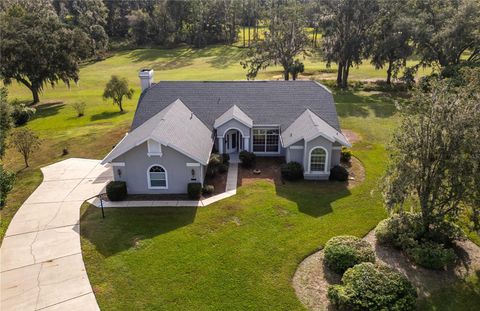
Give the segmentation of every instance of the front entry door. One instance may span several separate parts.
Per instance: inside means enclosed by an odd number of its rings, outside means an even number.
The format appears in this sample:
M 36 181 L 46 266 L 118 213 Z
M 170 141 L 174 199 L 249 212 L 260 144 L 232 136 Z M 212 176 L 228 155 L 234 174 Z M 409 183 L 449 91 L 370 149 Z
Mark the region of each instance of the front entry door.
M 236 132 L 231 132 L 226 134 L 226 153 L 233 153 L 237 151 L 238 143 L 238 136 Z

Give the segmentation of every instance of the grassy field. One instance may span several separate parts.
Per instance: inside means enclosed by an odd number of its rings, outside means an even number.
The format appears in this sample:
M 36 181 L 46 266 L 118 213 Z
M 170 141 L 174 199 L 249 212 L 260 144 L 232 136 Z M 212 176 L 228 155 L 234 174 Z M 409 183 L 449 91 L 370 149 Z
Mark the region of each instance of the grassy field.
M 209 306 L 213 309 L 302 309 L 290 285 L 290 280 L 298 263 L 333 235 L 348 233 L 360 236 L 369 231 L 385 215 L 376 186 L 385 166 L 385 146 L 396 124 L 394 102 L 399 99 L 388 93 L 374 91 L 366 92 L 360 88 L 349 91 L 333 90 L 342 127 L 354 130 L 362 136 L 362 142 L 354 146 L 354 153 L 368 169 L 365 183 L 351 191 L 336 184 L 335 189 L 314 187 L 303 183 L 284 187 L 262 182 L 240 188 L 238 196 L 204 209 L 162 210 L 158 209 L 108 210 L 106 220 L 100 220 L 97 210 L 84 206 L 82 221 L 82 245 L 89 274 L 101 307 L 106 310 L 139 309 L 203 309 Z M 197 50 L 186 47 L 168 50 L 156 49 L 142 49 L 118 52 L 103 61 L 83 66 L 80 73 L 80 82 L 69 89 L 63 85 L 44 89 L 36 117 L 27 124 L 42 137 L 42 148 L 33 156 L 30 168 L 24 169 L 20 155 L 9 149 L 5 159 L 7 167 L 18 172 L 16 185 L 1 213 L 0 240 L 16 210 L 42 180 L 39 167 L 70 157 L 102 158 L 128 129 L 140 92 L 137 74 L 139 69 L 147 67 L 155 68 L 155 80 L 228 80 L 245 79 L 245 71 L 239 64 L 245 50 L 237 47 L 213 46 Z M 126 113 L 119 113 L 118 108 L 100 98 L 104 87 L 112 73 L 127 78 L 135 91 L 134 97 L 125 104 Z M 305 58 L 306 78 L 327 79 L 335 78 L 335 73 L 316 57 Z M 461 283 L 451 289 L 449 298 L 475 301 L 480 286 L 477 278 Z M 352 80 L 384 79 L 385 73 L 366 63 L 351 71 Z M 21 85 L 9 85 L 9 99 L 31 100 L 30 92 Z M 78 100 L 87 103 L 86 115 L 78 119 L 70 105 Z M 275 79 L 281 77 L 280 67 L 272 67 L 259 75 L 259 79 Z M 432 310 L 445 304 L 439 294 L 423 304 Z M 70 154 L 62 156 L 63 148 L 68 148 Z M 473 287 L 474 291 L 464 290 Z

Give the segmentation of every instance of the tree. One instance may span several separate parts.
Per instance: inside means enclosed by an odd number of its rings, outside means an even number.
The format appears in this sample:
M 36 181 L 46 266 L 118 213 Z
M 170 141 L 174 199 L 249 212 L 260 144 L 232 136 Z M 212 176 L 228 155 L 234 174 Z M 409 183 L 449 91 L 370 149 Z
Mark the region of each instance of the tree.
M 104 99 L 109 99 L 110 97 L 113 101 L 113 104 L 119 107 L 121 112 L 123 112 L 123 109 L 122 105 L 124 97 L 131 99 L 133 95 L 134 90 L 128 87 L 128 81 L 124 78 L 120 78 L 116 75 L 112 75 L 110 80 L 107 84 L 104 91 L 103 96 Z
M 61 81 L 68 85 L 72 79 L 76 83 L 79 78 L 79 61 L 88 56 L 88 37 L 81 31 L 77 29 L 72 30 L 65 27 L 60 21 L 48 0 L 32 1 L 14 1 L 0 13 L 0 29 L 2 36 L 0 43 L 0 53 L 2 57 L 0 64 L 0 74 L 5 84 L 10 84 L 14 79 L 25 85 L 32 93 L 34 103 L 39 102 L 39 93 L 47 83 L 53 85 Z
M 375 65 L 376 69 L 387 67 L 387 76 L 386 83 L 390 85 L 392 76 L 396 76 L 401 67 L 405 67 L 407 58 L 413 53 L 413 48 L 410 44 L 412 37 L 411 28 L 405 17 L 405 0 L 398 1 L 380 0 L 380 13 L 372 29 L 373 43 L 371 53 L 372 58 L 371 62 Z
M 295 57 L 307 52 L 308 38 L 305 29 L 305 18 L 302 6 L 294 3 L 287 5 L 283 5 L 271 11 L 270 22 L 268 30 L 264 32 L 264 41 L 256 40 L 247 54 L 248 60 L 240 62 L 244 68 L 248 68 L 247 78 L 252 79 L 256 77 L 259 71 L 264 69 L 272 65 L 280 64 L 283 68 L 284 79 L 289 80 L 290 74 L 290 70 L 294 62 Z
M 13 188 L 14 183 L 15 179 L 15 174 L 4 169 L 2 163 L 0 163 L 0 208 L 4 206 L 6 202 L 7 195 Z
M 362 58 L 367 57 L 372 43 L 371 28 L 374 24 L 378 16 L 379 9 L 377 0 L 326 0 L 321 3 L 323 15 L 320 20 L 320 24 L 323 31 L 322 44 L 323 53 L 328 65 L 335 61 L 338 65 L 337 82 L 338 87 L 346 88 L 348 80 L 350 66 L 361 64 Z
M 25 167 L 29 167 L 29 163 L 28 161 L 33 152 L 39 148 L 40 144 L 40 139 L 31 129 L 27 128 L 18 128 L 13 130 L 11 134 L 10 141 L 10 145 L 14 148 L 22 155 L 24 159 Z
M 411 8 L 409 14 L 412 18 L 413 28 L 415 32 L 414 40 L 416 45 L 417 52 L 421 57 L 422 64 L 429 65 L 433 63 L 437 63 L 443 67 L 459 64 L 462 60 L 462 55 L 466 55 L 465 60 L 472 62 L 480 62 L 480 33 L 479 29 L 480 21 L 480 3 L 477 1 L 466 0 L 422 1 L 410 0 L 407 6 Z
M 480 139 L 480 94 L 478 90 L 480 71 L 467 78 L 468 84 L 459 88 L 452 87 L 450 81 L 431 80 L 428 92 L 415 91 L 410 102 L 399 107 L 403 122 L 395 133 L 391 146 L 391 160 L 384 178 L 384 197 L 387 208 L 392 212 L 403 211 L 405 202 L 415 202 L 422 217 L 423 229 L 428 233 L 433 225 L 448 220 L 455 220 L 461 212 L 465 203 L 474 202 L 474 198 L 480 198 L 478 183 Z M 476 77 L 477 84 L 473 83 L 472 77 Z M 478 211 L 479 205 L 472 207 Z
M 12 127 L 13 122 L 11 116 L 12 110 L 10 105 L 8 102 L 7 88 L 3 87 L 0 90 L 0 159 L 4 157 L 6 146 L 6 140 L 8 133 Z
M 292 63 L 292 64 L 289 69 L 289 73 L 291 74 L 292 78 L 292 80 L 296 80 L 298 76 L 299 73 L 303 73 L 304 71 L 304 64 L 297 59 Z

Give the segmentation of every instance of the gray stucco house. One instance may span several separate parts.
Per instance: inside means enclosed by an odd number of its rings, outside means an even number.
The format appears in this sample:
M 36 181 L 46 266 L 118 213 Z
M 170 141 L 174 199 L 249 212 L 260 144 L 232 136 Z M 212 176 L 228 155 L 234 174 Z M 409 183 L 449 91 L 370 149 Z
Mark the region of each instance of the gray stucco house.
M 304 179 L 328 179 L 330 169 L 339 163 L 341 146 L 351 146 L 341 131 L 332 94 L 325 86 L 313 81 L 169 81 L 153 82 L 153 70 L 144 69 L 139 73 L 142 91 L 130 131 L 103 160 L 103 164 L 110 163 L 114 169 L 114 179 L 126 181 L 129 194 L 150 194 L 185 193 L 189 182 L 203 182 L 211 152 L 214 148 L 220 153 L 237 153 L 243 150 L 253 152 L 258 156 L 285 157 L 286 162 L 295 161 L 304 165 Z

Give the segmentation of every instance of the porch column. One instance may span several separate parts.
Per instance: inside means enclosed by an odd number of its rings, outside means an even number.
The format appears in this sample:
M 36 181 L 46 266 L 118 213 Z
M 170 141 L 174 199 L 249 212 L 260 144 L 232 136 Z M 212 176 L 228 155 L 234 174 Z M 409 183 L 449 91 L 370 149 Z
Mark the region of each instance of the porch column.
M 244 140 L 243 143 L 243 149 L 246 151 L 250 151 L 249 148 L 250 150 L 249 146 L 250 148 L 249 142 L 249 138 L 248 136 L 244 136 L 243 139 Z
M 223 154 L 223 137 L 217 137 L 218 139 L 218 149 L 220 154 Z

